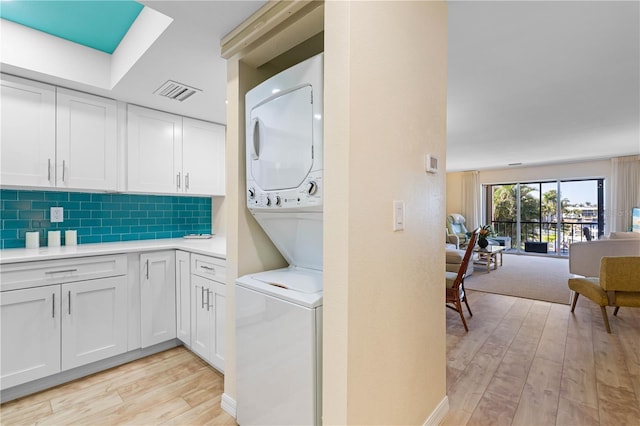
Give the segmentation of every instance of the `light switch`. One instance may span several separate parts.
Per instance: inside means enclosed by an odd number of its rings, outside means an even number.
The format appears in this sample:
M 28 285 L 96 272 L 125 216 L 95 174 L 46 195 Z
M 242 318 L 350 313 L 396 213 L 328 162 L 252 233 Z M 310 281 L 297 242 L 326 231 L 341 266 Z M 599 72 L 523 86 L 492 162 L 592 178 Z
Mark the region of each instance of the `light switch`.
M 396 200 L 397 201 L 393 201 L 393 207 L 394 211 L 393 216 L 394 223 L 393 228 L 394 231 L 399 231 L 404 230 L 405 213 L 404 206 L 404 202 Z
M 50 214 L 50 221 L 53 223 L 59 223 L 63 222 L 63 207 L 51 207 Z

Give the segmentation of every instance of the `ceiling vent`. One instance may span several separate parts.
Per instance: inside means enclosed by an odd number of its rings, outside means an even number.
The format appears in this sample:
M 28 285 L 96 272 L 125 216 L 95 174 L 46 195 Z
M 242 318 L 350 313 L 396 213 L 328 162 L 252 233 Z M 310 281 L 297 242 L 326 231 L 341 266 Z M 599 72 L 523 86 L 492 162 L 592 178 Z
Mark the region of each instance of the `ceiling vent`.
M 169 80 L 157 89 L 154 93 L 164 97 L 180 101 L 184 101 L 194 94 L 203 90 L 195 88 L 175 81 Z

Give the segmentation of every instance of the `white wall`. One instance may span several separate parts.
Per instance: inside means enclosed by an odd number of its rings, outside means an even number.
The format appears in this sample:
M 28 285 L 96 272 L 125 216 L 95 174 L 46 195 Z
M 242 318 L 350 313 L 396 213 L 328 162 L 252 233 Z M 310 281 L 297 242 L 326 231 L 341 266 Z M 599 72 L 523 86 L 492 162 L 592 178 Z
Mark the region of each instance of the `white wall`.
M 424 169 L 424 158 L 427 152 L 444 159 L 446 140 L 446 89 L 447 7 L 445 2 L 325 2 L 325 88 L 324 335 L 323 420 L 325 424 L 423 424 L 445 398 L 446 384 L 444 289 L 444 252 L 440 237 L 434 241 L 432 235 L 443 235 L 445 173 L 427 174 Z M 393 200 L 404 200 L 406 207 L 405 231 L 392 231 Z

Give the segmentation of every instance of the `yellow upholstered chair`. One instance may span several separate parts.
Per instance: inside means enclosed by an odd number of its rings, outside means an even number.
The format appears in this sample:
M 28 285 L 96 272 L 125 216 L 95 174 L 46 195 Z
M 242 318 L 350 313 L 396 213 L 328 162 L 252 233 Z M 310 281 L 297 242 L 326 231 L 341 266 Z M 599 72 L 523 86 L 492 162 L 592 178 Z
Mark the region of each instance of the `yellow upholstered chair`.
M 569 278 L 568 287 L 575 292 L 571 310 L 573 313 L 580 293 L 600 306 L 607 333 L 611 332 L 606 310 L 606 306 L 615 306 L 614 315 L 618 313 L 619 307 L 640 307 L 640 256 L 622 256 L 618 257 L 602 257 L 600 267 L 599 278 Z
M 470 309 L 464 289 L 464 279 L 466 276 L 467 267 L 470 261 L 475 243 L 476 243 L 478 235 L 478 229 L 472 233 L 463 257 L 459 270 L 456 272 L 445 272 L 445 282 L 446 288 L 445 305 L 459 313 L 461 320 L 466 331 L 469 331 L 462 311 L 462 302 L 464 302 L 471 317 L 473 315 Z

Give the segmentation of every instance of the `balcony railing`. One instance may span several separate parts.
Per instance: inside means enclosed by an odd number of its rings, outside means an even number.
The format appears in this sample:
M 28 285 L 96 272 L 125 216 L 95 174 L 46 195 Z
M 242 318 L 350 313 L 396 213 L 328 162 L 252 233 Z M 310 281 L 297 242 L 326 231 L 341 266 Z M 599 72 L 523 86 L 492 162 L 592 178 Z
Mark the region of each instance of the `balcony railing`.
M 568 253 L 568 248 L 571 243 L 581 241 L 586 241 L 587 239 L 584 229 L 587 228 L 593 240 L 597 239 L 598 231 L 598 222 L 573 220 L 564 220 L 561 225 L 556 222 L 546 222 L 520 221 L 521 233 L 521 239 L 520 250 L 524 250 L 525 246 L 525 242 L 544 242 L 548 243 L 548 252 L 557 253 Z M 492 226 L 497 236 L 511 237 L 511 246 L 506 249 L 517 249 L 517 222 L 513 221 L 493 221 Z

